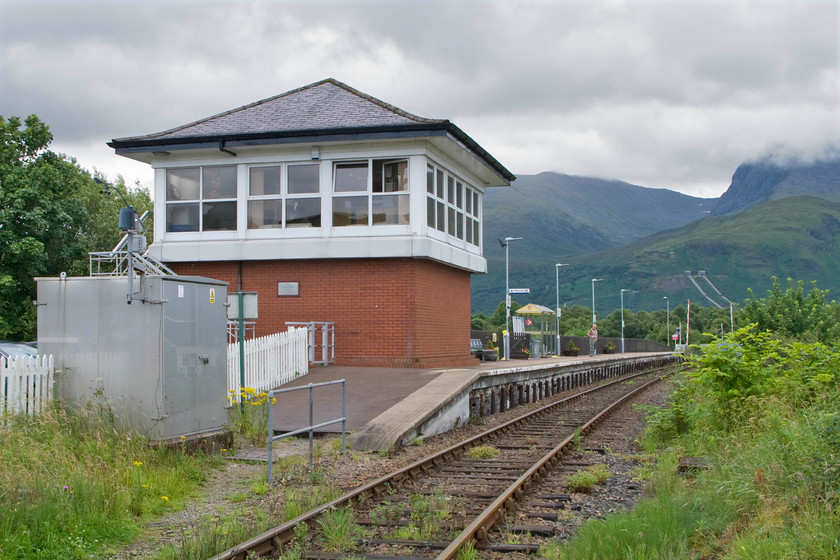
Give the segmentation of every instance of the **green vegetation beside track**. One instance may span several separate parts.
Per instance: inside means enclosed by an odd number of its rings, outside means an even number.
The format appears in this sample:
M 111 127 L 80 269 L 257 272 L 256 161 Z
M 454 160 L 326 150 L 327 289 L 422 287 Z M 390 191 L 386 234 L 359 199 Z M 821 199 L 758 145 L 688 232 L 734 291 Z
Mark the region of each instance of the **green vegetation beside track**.
M 667 407 L 647 409 L 649 425 L 642 444 L 659 458 L 649 473 L 649 497 L 630 512 L 584 524 L 575 539 L 566 544 L 555 543 L 541 549 L 547 559 L 774 559 L 786 558 L 833 559 L 840 557 L 840 392 L 840 349 L 818 342 L 800 342 L 787 333 L 760 331 L 754 326 L 741 329 L 704 348 L 703 353 L 690 360 L 691 369 L 674 380 L 674 389 Z M 813 340 L 820 326 L 815 324 L 798 338 Z M 689 469 L 679 470 L 680 459 L 698 458 Z
M 220 456 L 188 455 L 182 450 L 154 449 L 145 438 L 117 428 L 107 408 L 66 412 L 54 408 L 34 417 L 0 415 L 0 559 L 105 558 L 112 547 L 140 533 L 140 522 L 176 509 L 204 480 L 207 472 L 220 463 Z

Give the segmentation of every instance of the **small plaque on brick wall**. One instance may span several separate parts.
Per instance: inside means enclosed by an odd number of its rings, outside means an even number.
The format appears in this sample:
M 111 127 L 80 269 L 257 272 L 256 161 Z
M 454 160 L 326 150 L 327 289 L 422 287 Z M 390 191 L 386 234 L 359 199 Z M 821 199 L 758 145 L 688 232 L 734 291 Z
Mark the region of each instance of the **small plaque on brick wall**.
M 299 282 L 278 282 L 278 296 L 299 296 Z

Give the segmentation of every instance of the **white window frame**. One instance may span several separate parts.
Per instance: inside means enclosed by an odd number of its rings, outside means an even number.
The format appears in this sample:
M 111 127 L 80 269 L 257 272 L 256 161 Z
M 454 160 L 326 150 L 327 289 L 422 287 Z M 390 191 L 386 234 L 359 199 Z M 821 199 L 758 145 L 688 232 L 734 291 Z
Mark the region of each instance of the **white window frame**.
M 411 157 L 407 156 L 354 158 L 337 160 L 332 160 L 331 195 L 331 212 L 330 216 L 333 232 L 351 231 L 366 227 L 378 230 L 383 229 L 382 234 L 387 234 L 384 228 L 398 228 L 398 230 L 409 230 L 412 222 L 411 211 L 411 194 L 412 190 L 411 171 Z M 374 166 L 379 162 L 383 164 L 405 162 L 405 189 L 386 192 L 382 191 L 374 191 Z M 383 199 L 389 197 L 402 197 L 407 207 L 407 223 L 374 223 L 374 200 L 378 198 Z M 336 200 L 344 198 L 362 198 L 366 198 L 367 207 L 367 223 L 340 225 L 335 225 Z M 336 190 L 338 174 L 337 169 L 342 165 L 366 165 L 367 173 L 365 190 L 341 191 Z M 386 180 L 383 174 L 382 181 Z
M 424 221 L 427 236 L 443 240 L 450 244 L 476 251 L 481 251 L 481 207 L 483 198 L 480 191 L 468 182 L 427 157 L 426 166 Z M 429 202 L 434 204 L 435 223 L 430 225 L 429 212 Z M 433 178 L 432 191 L 429 190 L 429 173 L 431 169 Z M 470 211 L 467 211 L 466 197 L 471 197 Z M 467 227 L 471 228 L 470 241 L 466 232 Z M 452 195 L 450 198 L 450 183 L 452 188 Z M 440 211 L 441 207 L 443 211 L 441 216 Z M 443 223 L 441 228 L 441 217 Z
M 163 228 L 165 235 L 193 235 L 197 234 L 226 235 L 235 234 L 238 227 L 238 211 L 240 202 L 238 196 L 238 174 L 236 165 L 220 165 L 192 165 L 180 167 L 168 167 L 163 170 L 164 226 Z M 233 168 L 235 180 L 233 197 L 215 198 L 206 198 L 204 194 L 204 170 L 213 168 Z M 169 171 L 184 171 L 190 169 L 197 169 L 199 178 L 198 191 L 198 197 L 194 199 L 169 200 L 168 196 L 169 178 Z M 235 203 L 234 217 L 234 228 L 206 230 L 204 223 L 204 205 L 212 203 Z M 198 205 L 198 222 L 196 230 L 178 231 L 169 230 L 169 209 L 179 206 L 187 206 L 190 205 Z
M 247 165 L 246 169 L 247 183 L 245 191 L 245 228 L 250 235 L 259 232 L 269 232 L 279 230 L 293 230 L 297 232 L 313 230 L 319 231 L 324 225 L 323 195 L 322 176 L 323 170 L 319 161 L 305 161 L 283 162 Z M 320 213 L 320 226 L 300 227 L 296 224 L 291 226 L 287 223 L 287 209 L 288 201 L 302 199 L 317 200 Z M 257 201 L 280 201 L 280 210 L 281 220 L 277 227 L 250 227 L 250 203 Z M 290 167 L 311 166 L 318 168 L 318 191 L 311 193 L 289 193 L 289 182 L 288 175 Z M 280 168 L 280 193 L 251 195 L 251 178 L 252 169 Z

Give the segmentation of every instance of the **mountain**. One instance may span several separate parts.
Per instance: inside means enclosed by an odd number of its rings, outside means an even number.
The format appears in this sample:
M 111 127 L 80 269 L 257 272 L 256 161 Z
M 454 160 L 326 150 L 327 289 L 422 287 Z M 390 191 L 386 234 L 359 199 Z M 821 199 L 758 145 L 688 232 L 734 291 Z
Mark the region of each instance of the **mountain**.
M 493 240 L 504 236 L 522 237 L 530 242 L 519 244 L 529 257 L 560 257 L 605 249 L 629 243 L 665 229 L 676 228 L 706 216 L 717 203 L 717 199 L 706 199 L 689 196 L 670 190 L 641 187 L 624 182 L 546 172 L 535 175 L 522 175 L 508 188 L 489 188 L 484 197 L 485 257 L 489 259 L 495 258 L 490 249 Z
M 596 289 L 618 300 L 620 289 L 638 290 L 632 297 L 632 308 L 660 308 L 666 295 L 675 303 L 689 299 L 705 306 L 714 306 L 692 283 L 685 271 L 690 271 L 703 290 L 714 302 L 726 308 L 728 300 L 739 302 L 748 297 L 747 288 L 752 288 L 756 296 L 763 297 L 770 285 L 771 276 L 817 281 L 820 288 L 840 294 L 840 204 L 811 196 L 798 196 L 775 200 L 734 215 L 706 218 L 678 229 L 659 233 L 633 244 L 600 253 L 584 255 L 571 260 L 570 266 L 580 267 L 582 276 L 573 293 L 579 293 L 577 303 L 584 305 L 589 302 L 591 277 L 596 275 L 605 278 Z M 703 270 L 707 279 L 697 274 Z
M 780 164 L 769 159 L 739 166 L 727 191 L 720 199 L 700 199 L 665 190 L 640 187 L 626 183 L 551 173 L 520 177 L 509 189 L 491 189 L 485 196 L 485 256 L 488 261 L 488 274 L 472 277 L 473 312 L 490 313 L 504 297 L 505 252 L 494 240 L 503 236 L 523 237 L 510 247 L 510 287 L 531 288 L 530 296 L 520 296 L 520 303 L 533 302 L 553 307 L 557 289 L 555 262 L 570 263 L 559 270 L 561 303 L 591 306 L 592 277 L 605 278 L 596 285 L 596 309 L 610 311 L 618 307 L 621 288 L 639 292 L 625 295 L 625 304 L 632 309 L 652 309 L 662 307 L 664 297 L 671 298 L 672 307 L 688 299 L 713 306 L 700 289 L 719 305 L 729 305 L 719 293 L 737 303 L 747 297 L 747 287 L 762 297 L 772 277 L 817 280 L 820 287 L 839 292 L 840 260 L 837 238 L 840 225 L 840 159 L 809 163 Z
M 600 251 L 630 243 L 662 230 L 683 226 L 709 214 L 718 200 L 693 197 L 665 189 L 646 188 L 624 182 L 546 172 L 535 175 L 520 176 L 510 187 L 488 189 L 484 197 L 483 215 L 484 231 L 484 255 L 488 262 L 488 274 L 472 276 L 472 299 L 474 312 L 490 312 L 504 297 L 505 252 L 496 240 L 507 236 L 524 238 L 510 245 L 511 267 L 521 263 L 543 263 L 553 271 L 554 263 L 567 260 L 571 256 Z
M 734 173 L 731 184 L 712 211 L 713 215 L 720 216 L 740 212 L 769 201 L 792 196 L 809 195 L 820 197 L 831 201 L 840 202 L 840 159 L 827 160 L 808 163 L 800 162 L 778 163 L 771 159 L 765 159 L 755 163 L 746 163 L 739 166 Z

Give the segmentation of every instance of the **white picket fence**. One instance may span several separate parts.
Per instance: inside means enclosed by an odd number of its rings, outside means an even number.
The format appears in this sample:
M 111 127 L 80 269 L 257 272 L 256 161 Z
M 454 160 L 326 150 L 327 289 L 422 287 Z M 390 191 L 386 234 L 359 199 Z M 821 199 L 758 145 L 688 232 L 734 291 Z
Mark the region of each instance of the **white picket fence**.
M 287 332 L 279 333 L 245 341 L 244 347 L 245 377 L 245 386 L 254 389 L 257 393 L 267 391 L 307 373 L 309 368 L 308 351 L 308 332 L 306 328 L 290 328 Z M 239 341 L 228 345 L 227 355 L 228 393 L 230 403 L 238 402 L 240 397 L 240 361 Z
M 53 394 L 54 368 L 53 355 L 48 356 L 24 357 L 9 360 L 0 357 L 0 414 L 17 414 L 24 413 L 31 416 L 44 410 Z

